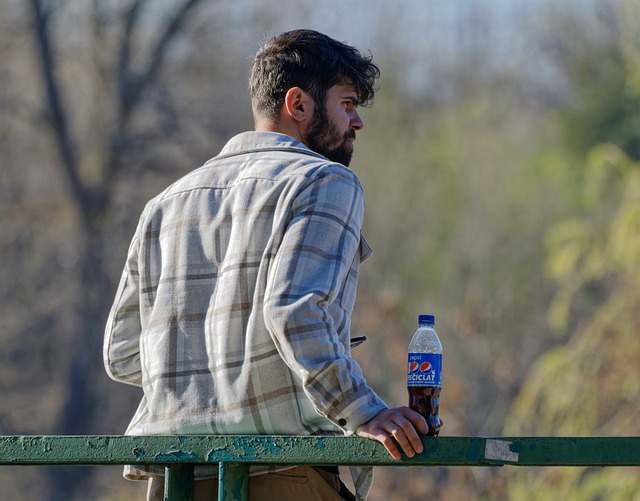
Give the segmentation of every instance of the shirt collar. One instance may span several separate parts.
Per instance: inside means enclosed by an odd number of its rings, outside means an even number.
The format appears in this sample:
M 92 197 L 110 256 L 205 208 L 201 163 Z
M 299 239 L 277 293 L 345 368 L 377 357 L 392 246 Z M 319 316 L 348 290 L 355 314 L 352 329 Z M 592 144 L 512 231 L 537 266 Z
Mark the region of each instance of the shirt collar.
M 239 134 L 231 138 L 220 152 L 219 157 L 231 156 L 244 153 L 271 150 L 296 150 L 301 153 L 324 159 L 327 158 L 313 151 L 301 142 L 290 136 L 281 133 L 262 131 L 247 131 Z

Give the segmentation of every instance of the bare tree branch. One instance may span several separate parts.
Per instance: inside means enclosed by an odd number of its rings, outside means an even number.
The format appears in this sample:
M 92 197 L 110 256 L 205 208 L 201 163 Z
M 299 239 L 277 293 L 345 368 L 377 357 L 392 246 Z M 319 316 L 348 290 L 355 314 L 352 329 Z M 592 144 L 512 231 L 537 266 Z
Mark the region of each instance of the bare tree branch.
M 160 39 L 153 53 L 150 64 L 146 72 L 143 76 L 140 82 L 142 87 L 146 86 L 148 82 L 154 79 L 162 65 L 166 56 L 167 51 L 167 47 L 179 32 L 190 10 L 196 6 L 202 0 L 187 0 L 178 11 L 172 20 L 168 24 L 163 35 Z
M 120 99 L 121 119 L 126 124 L 129 114 L 139 102 L 142 93 L 145 89 L 157 76 L 166 58 L 168 46 L 179 32 L 188 14 L 201 0 L 186 0 L 168 23 L 151 54 L 150 62 L 145 71 L 135 78 L 129 68 L 131 34 L 139 14 L 142 1 L 137 0 L 130 9 L 125 30 L 125 36 L 121 50 L 119 65 L 120 78 L 127 79 L 121 85 Z
M 132 105 L 132 101 L 135 97 L 132 87 L 133 85 L 130 64 L 132 36 L 142 8 L 144 0 L 136 0 L 127 11 L 124 26 L 123 34 L 118 57 L 117 71 L 118 75 L 118 92 L 121 121 L 125 121 Z
M 46 11 L 40 0 L 31 0 L 31 5 L 37 44 L 40 53 L 41 69 L 46 91 L 46 96 L 56 139 L 56 144 L 60 154 L 64 170 L 69 183 L 74 201 L 85 224 L 90 223 L 87 219 L 88 210 L 88 202 L 87 191 L 79 176 L 76 148 L 73 143 L 69 130 L 67 116 L 61 102 L 60 87 L 55 75 L 55 58 L 49 32 L 49 26 L 50 12 Z
M 167 49 L 169 45 L 179 33 L 189 13 L 202 0 L 187 0 L 181 5 L 167 24 L 165 29 L 151 53 L 150 62 L 146 68 L 141 74 L 137 75 L 131 70 L 131 52 L 132 36 L 140 15 L 145 0 L 136 0 L 128 10 L 122 43 L 119 54 L 118 69 L 119 122 L 112 138 L 112 154 L 106 168 L 106 181 L 112 179 L 119 169 L 120 164 L 116 153 L 126 140 L 128 124 L 132 112 L 140 103 L 143 92 L 153 83 L 166 59 Z

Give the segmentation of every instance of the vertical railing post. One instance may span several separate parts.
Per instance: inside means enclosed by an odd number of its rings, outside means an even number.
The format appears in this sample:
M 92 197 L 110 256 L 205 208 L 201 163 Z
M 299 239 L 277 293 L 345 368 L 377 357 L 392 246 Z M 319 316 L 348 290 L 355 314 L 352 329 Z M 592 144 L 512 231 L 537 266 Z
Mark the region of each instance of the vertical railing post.
M 194 465 L 185 463 L 176 463 L 170 465 L 165 468 L 165 488 L 164 501 L 194 501 Z
M 248 501 L 249 477 L 249 466 L 245 463 L 231 463 L 221 462 L 219 466 L 219 478 L 218 501 Z

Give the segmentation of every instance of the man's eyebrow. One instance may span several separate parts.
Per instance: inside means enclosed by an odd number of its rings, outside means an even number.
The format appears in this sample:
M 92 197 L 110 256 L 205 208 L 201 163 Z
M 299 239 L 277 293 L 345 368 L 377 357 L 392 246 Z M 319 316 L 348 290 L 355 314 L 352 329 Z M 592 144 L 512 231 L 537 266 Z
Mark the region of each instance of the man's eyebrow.
M 346 95 L 342 97 L 345 100 L 349 100 L 351 101 L 353 105 L 357 107 L 359 104 L 359 99 L 354 95 Z

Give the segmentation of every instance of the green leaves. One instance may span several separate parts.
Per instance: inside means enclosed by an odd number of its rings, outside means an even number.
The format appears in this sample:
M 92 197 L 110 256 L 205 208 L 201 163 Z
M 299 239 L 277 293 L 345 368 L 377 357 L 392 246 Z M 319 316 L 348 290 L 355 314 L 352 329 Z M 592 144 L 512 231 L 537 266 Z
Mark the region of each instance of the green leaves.
M 569 311 L 578 294 L 594 284 L 605 286 L 617 278 L 638 269 L 640 262 L 640 163 L 635 163 L 616 146 L 609 144 L 602 144 L 593 149 L 588 156 L 582 194 L 583 205 L 585 209 L 582 216 L 563 221 L 555 225 L 548 231 L 545 241 L 548 257 L 545 268 L 547 275 L 558 283 L 558 289 L 549 312 L 549 324 L 558 332 L 569 327 Z
M 636 284 L 640 265 L 640 163 L 635 163 L 618 148 L 607 143 L 593 148 L 588 157 L 583 186 L 584 211 L 581 216 L 560 222 L 549 230 L 546 240 L 548 256 L 545 273 L 559 285 L 549 311 L 549 322 L 558 333 L 570 334 L 567 344 L 547 352 L 534 365 L 513 405 L 503 432 L 508 435 L 533 435 L 585 436 L 638 434 L 637 416 L 640 411 L 640 343 L 636 340 L 640 326 L 640 287 Z M 632 499 L 628 494 L 640 492 L 640 478 L 631 472 L 602 470 L 594 471 L 561 469 L 547 474 L 540 471 L 518 471 L 508 479 L 508 493 L 514 499 Z M 594 289 L 599 291 L 598 300 L 584 301 Z

